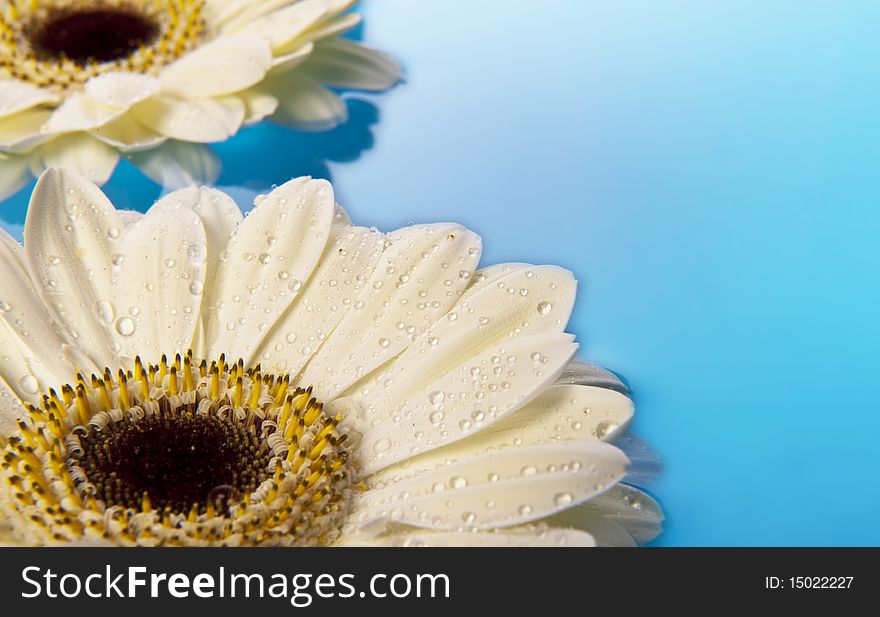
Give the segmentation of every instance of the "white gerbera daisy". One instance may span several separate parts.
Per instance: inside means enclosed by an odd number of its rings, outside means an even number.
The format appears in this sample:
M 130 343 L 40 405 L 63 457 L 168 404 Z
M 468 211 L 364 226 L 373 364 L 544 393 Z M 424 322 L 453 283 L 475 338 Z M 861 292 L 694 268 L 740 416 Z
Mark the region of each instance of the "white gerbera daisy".
M 184 143 L 200 144 L 225 140 L 245 125 L 270 117 L 275 122 L 306 129 L 328 129 L 343 120 L 347 110 L 339 97 L 324 86 L 373 90 L 385 89 L 399 80 L 399 67 L 388 56 L 337 35 L 357 25 L 360 15 L 347 11 L 356 0 L 0 0 L 0 193 L 9 194 L 47 167 L 67 167 L 78 170 L 100 184 L 109 178 L 121 153 L 133 157 L 148 172 L 154 165 L 142 153 L 167 143 L 163 156 L 193 157 L 192 153 L 173 151 Z
M 575 299 L 575 281 L 570 272 L 551 266 L 504 264 L 477 269 L 482 243 L 474 233 L 456 224 L 415 225 L 386 234 L 350 223 L 325 180 L 294 179 L 261 198 L 246 219 L 228 196 L 209 188 L 187 188 L 163 197 L 145 215 L 116 209 L 96 186 L 74 173 L 49 170 L 37 182 L 28 211 L 22 246 L 6 235 L 0 243 L 0 434 L 5 445 L 0 473 L 0 527 L 17 542 L 36 544 L 102 539 L 118 544 L 224 544 L 557 545 L 624 544 L 647 540 L 657 534 L 662 514 L 650 496 L 623 483 L 629 460 L 614 444 L 632 417 L 632 403 L 611 375 L 571 361 L 577 346 L 564 330 Z

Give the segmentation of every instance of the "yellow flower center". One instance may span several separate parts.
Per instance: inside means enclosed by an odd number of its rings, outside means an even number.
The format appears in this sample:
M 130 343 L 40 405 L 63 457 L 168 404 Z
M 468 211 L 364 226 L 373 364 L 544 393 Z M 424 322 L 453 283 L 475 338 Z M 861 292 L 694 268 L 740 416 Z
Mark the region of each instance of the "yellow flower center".
M 78 89 L 91 77 L 107 72 L 118 71 L 155 74 L 160 68 L 174 61 L 193 48 L 205 37 L 204 0 L 8 0 L 0 8 L 0 78 L 14 78 L 59 92 Z
M 263 374 L 258 366 L 245 370 L 242 360 L 228 365 L 223 356 L 209 366 L 205 361 L 195 364 L 190 353 L 169 363 L 164 355 L 157 365 L 145 365 L 137 358 L 132 371 L 105 372 L 47 393 L 41 407 L 31 406 L 5 447 L 0 475 L 9 488 L 0 494 L 0 508 L 12 521 L 18 535 L 31 544 L 94 538 L 129 545 L 189 545 L 232 544 L 315 545 L 330 542 L 338 535 L 354 487 L 349 435 L 338 416 L 330 417 L 309 390 L 292 386 L 289 377 Z

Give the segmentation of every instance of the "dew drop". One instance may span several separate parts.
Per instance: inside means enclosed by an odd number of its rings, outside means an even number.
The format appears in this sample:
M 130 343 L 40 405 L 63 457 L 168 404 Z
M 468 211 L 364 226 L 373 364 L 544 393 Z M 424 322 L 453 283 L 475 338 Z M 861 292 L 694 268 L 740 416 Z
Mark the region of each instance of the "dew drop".
M 381 347 L 383 348 L 387 348 L 390 344 L 390 343 L 389 339 L 382 337 L 384 338 L 380 338 L 378 342 Z
M 100 320 L 105 324 L 111 324 L 115 315 L 113 304 L 106 300 L 101 300 L 96 303 L 95 310 Z
M 116 322 L 115 328 L 118 333 L 123 336 L 129 336 L 133 334 L 135 330 L 135 324 L 133 320 L 129 317 L 125 316 L 118 319 Z
M 456 476 L 450 479 L 450 486 L 453 488 L 458 489 L 466 487 L 468 483 L 467 479 L 461 476 Z
M 519 509 L 519 513 L 524 516 L 530 515 L 532 511 L 532 507 L 528 505 L 521 505 Z
M 555 505 L 559 507 L 563 507 L 568 505 L 572 503 L 573 499 L 572 494 L 566 492 L 558 493 L 554 498 Z
M 442 391 L 435 391 L 430 394 L 430 400 L 433 405 L 438 405 L 444 401 L 445 395 Z
M 610 434 L 617 430 L 619 427 L 618 423 L 608 420 L 600 422 L 596 427 L 595 432 L 597 438 L 603 439 Z
M 39 386 L 37 380 L 34 376 L 30 375 L 25 375 L 19 380 L 19 384 L 23 391 L 28 392 L 26 393 L 34 394 L 38 392 Z
M 552 311 L 553 307 L 552 303 L 546 301 L 542 301 L 537 304 L 537 310 L 539 314 L 546 315 Z
M 203 290 L 203 282 L 195 280 L 190 283 L 189 288 L 191 294 L 197 296 L 202 294 Z
M 391 448 L 391 444 L 390 440 L 386 438 L 382 438 L 373 444 L 373 449 L 374 453 L 379 454 L 386 452 Z

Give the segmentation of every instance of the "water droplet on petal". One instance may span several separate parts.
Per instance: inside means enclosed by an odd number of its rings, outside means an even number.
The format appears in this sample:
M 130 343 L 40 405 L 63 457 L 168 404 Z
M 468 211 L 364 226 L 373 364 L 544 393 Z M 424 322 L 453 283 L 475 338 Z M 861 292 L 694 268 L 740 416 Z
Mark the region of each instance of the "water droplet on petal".
M 373 450 L 376 454 L 380 454 L 388 451 L 391 447 L 391 443 L 389 439 L 383 438 L 373 443 Z
M 537 310 L 539 314 L 546 315 L 552 311 L 553 307 L 552 303 L 546 301 L 542 301 L 537 304 Z
M 38 392 L 39 386 L 37 379 L 31 375 L 25 375 L 19 380 L 19 384 L 22 390 L 26 392 L 31 394 L 35 394 Z
M 573 499 L 572 494 L 565 492 L 563 493 L 559 493 L 555 496 L 554 501 L 555 505 L 559 507 L 564 507 L 572 503 Z
M 595 433 L 597 438 L 603 439 L 607 436 L 615 431 L 619 428 L 619 425 L 615 422 L 608 420 L 606 420 L 599 423 L 596 428 Z
M 135 324 L 133 320 L 129 317 L 125 316 L 118 319 L 116 322 L 115 328 L 118 333 L 123 336 L 129 336 L 133 334 L 135 330 Z

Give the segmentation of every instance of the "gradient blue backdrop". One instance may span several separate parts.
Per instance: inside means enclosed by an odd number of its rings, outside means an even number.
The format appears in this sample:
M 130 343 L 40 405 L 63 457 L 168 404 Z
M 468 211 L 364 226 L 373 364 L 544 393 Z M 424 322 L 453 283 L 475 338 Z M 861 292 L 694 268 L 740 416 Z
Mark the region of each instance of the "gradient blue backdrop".
M 246 205 L 252 194 L 304 172 L 334 179 L 340 200 L 357 221 L 389 228 L 415 221 L 458 220 L 484 234 L 486 263 L 507 260 L 560 263 L 574 270 L 582 282 L 571 329 L 579 337 L 584 355 L 625 375 L 635 390 L 638 432 L 660 451 L 667 468 L 653 489 L 669 515 L 661 545 L 880 545 L 877 387 L 880 207 L 880 4 L 871 2 L 535 1 L 374 0 L 366 4 L 363 39 L 392 52 L 406 64 L 407 83 L 382 96 L 350 95 L 351 122 L 327 135 L 307 135 L 265 126 L 255 127 L 217 148 L 227 166 L 220 180 Z M 120 206 L 144 210 L 160 190 L 124 165 L 106 188 Z M 19 237 L 26 201 L 26 191 L 0 206 L 4 226 Z

